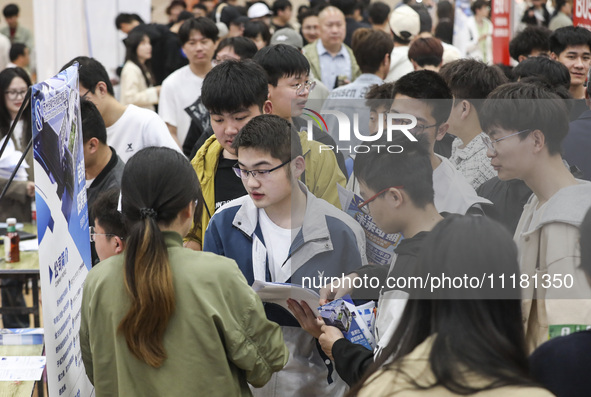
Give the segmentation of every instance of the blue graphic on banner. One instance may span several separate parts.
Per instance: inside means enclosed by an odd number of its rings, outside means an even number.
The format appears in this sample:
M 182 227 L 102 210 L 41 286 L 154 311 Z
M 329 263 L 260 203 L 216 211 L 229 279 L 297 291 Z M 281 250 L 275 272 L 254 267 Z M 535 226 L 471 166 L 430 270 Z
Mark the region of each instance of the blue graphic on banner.
M 51 79 L 33 86 L 32 97 L 33 109 L 33 122 L 34 156 L 57 189 L 57 195 L 61 202 L 61 211 L 67 223 L 70 234 L 87 269 L 91 269 L 91 255 L 89 237 L 88 209 L 86 199 L 85 174 L 77 80 L 77 67 L 71 67 Z M 46 226 L 52 229 L 54 221 L 43 196 L 37 195 L 37 218 L 40 226 Z M 39 241 L 41 242 L 45 231 L 40 227 Z

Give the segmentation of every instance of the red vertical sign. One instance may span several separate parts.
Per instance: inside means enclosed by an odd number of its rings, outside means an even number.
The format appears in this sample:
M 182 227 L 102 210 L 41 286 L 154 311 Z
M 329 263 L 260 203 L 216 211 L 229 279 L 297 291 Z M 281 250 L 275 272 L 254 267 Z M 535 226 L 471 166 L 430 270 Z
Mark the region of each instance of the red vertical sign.
M 580 26 L 585 28 L 591 30 L 591 0 L 575 0 L 574 3 L 573 18 L 573 22 L 574 26 Z
M 492 0 L 491 19 L 493 26 L 493 60 L 495 64 L 500 63 L 507 65 L 509 65 L 510 60 L 509 51 L 511 15 L 511 0 Z

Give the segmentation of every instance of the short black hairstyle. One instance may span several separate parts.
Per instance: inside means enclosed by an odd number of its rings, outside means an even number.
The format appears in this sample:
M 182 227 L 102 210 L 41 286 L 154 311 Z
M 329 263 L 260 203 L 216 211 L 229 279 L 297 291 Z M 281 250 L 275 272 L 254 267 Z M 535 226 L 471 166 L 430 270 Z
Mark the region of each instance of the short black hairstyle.
M 475 100 L 471 102 L 478 112 L 482 104 L 482 100 L 486 99 L 489 94 L 499 86 L 508 82 L 508 80 L 502 71 L 495 66 L 488 65 L 483 62 L 473 59 L 460 59 L 451 62 L 443 66 L 440 71 L 440 74 L 446 82 L 456 100 Z
M 354 173 L 357 179 L 362 182 L 369 188 L 376 193 L 389 187 L 396 186 L 403 186 L 404 191 L 409 195 L 414 205 L 419 208 L 424 208 L 429 204 L 433 204 L 434 200 L 433 179 L 433 170 L 431 164 L 429 151 L 426 146 L 426 142 L 422 137 L 417 141 L 411 141 L 401 134 L 395 134 L 390 141 L 382 137 L 372 144 L 371 149 L 367 152 L 357 154 L 354 164 Z M 403 149 L 398 153 L 389 153 L 386 149 L 378 150 L 381 145 L 386 148 L 397 144 Z
M 474 15 L 476 14 L 476 10 L 478 10 L 483 7 L 488 6 L 490 6 L 490 3 L 486 0 L 477 0 L 473 2 L 470 7 L 471 10 Z
M 61 68 L 60 71 L 63 71 L 78 61 L 79 65 L 79 82 L 92 93 L 95 93 L 96 86 L 99 82 L 103 82 L 106 84 L 107 90 L 110 95 L 114 96 L 114 90 L 107 71 L 101 63 L 95 59 L 84 56 L 80 56 L 73 59 Z
M 436 27 L 435 26 L 434 36 L 444 42 L 448 44 L 452 44 L 453 38 L 453 31 L 454 27 L 453 22 L 445 20 L 443 21 L 440 20 Z M 442 1 L 445 3 L 448 1 Z
M 586 45 L 591 52 L 591 32 L 585 28 L 578 26 L 568 26 L 557 29 L 550 37 L 550 51 L 558 56 L 569 46 Z
M 244 26 L 243 36 L 248 38 L 255 39 L 260 34 L 263 40 L 268 45 L 270 41 L 272 36 L 268 27 L 265 23 L 259 20 L 251 21 L 246 22 Z
M 189 11 L 188 11 L 184 10 L 186 11 L 181 11 L 178 16 L 176 21 L 177 23 L 183 21 L 185 21 L 189 19 L 194 18 L 194 15 Z
M 137 21 L 141 24 L 145 24 L 145 23 L 141 17 L 137 14 L 131 13 L 122 13 L 118 14 L 115 20 L 115 24 L 117 29 L 119 30 L 120 29 L 122 24 L 125 23 L 132 23 L 133 21 Z
M 385 3 L 381 1 L 378 1 L 371 3 L 368 9 L 369 18 L 370 22 L 377 25 L 381 25 L 385 23 L 388 19 L 389 14 L 391 10 L 390 6 Z
M 428 70 L 421 70 L 408 73 L 395 82 L 393 89 L 393 99 L 398 94 L 403 95 L 429 103 L 433 107 L 432 115 L 435 119 L 438 126 L 447 121 L 451 112 L 453 96 L 444 79 L 438 73 Z
M 293 9 L 292 4 L 289 0 L 275 0 L 273 4 L 271 9 L 272 11 L 274 16 L 278 16 L 277 15 L 279 11 L 283 11 L 287 8 Z
M 237 37 L 228 37 L 221 40 L 216 49 L 214 53 L 214 59 L 215 59 L 219 51 L 227 47 L 231 47 L 235 54 L 239 56 L 241 60 L 246 59 L 252 59 L 258 50 L 256 46 L 253 41 L 247 38 L 240 36 Z
M 251 148 L 264 151 L 269 152 L 271 156 L 283 162 L 291 160 L 298 156 L 302 156 L 302 148 L 300 139 L 298 133 L 292 128 L 290 123 L 279 116 L 266 114 L 254 117 L 242 128 L 232 143 L 232 146 L 238 154 L 240 148 Z
M 545 57 L 531 57 L 523 61 L 513 68 L 513 74 L 517 80 L 533 76 L 546 80 L 553 86 L 563 86 L 569 90 L 570 84 L 570 74 L 568 68 L 558 61 Z
M 91 101 L 81 97 L 80 102 L 80 107 L 82 123 L 83 143 L 87 143 L 92 138 L 96 138 L 103 144 L 107 145 L 107 133 L 104 121 L 98 109 Z
M 479 116 L 483 130 L 488 133 L 495 128 L 502 128 L 509 131 L 515 131 L 530 130 L 530 132 L 519 134 L 519 139 L 524 140 L 533 130 L 540 130 L 544 134 L 547 147 L 550 155 L 561 154 L 561 143 L 569 131 L 569 112 L 564 100 L 550 88 L 542 84 L 516 82 L 503 85 L 494 90 L 485 101 Z
M 200 2 L 201 3 L 196 3 L 192 6 L 192 10 L 199 9 L 200 9 L 206 12 L 207 14 L 207 7 L 203 4 Z
M 117 210 L 118 206 L 120 193 L 119 189 L 110 189 L 100 193 L 90 208 L 90 216 L 92 220 L 96 220 L 106 234 L 112 234 L 122 239 L 126 239 L 127 235 L 127 230 L 124 223 L 122 214 Z M 106 237 L 111 238 L 111 236 Z
M 308 75 L 310 72 L 310 64 L 304 55 L 295 48 L 289 45 L 281 44 L 263 48 L 257 52 L 253 59 L 265 70 L 269 84 L 276 87 L 280 78 L 289 77 L 300 75 Z
M 509 51 L 510 55 L 515 61 L 519 61 L 519 56 L 529 57 L 532 52 L 536 50 L 546 53 L 550 52 L 550 38 L 552 31 L 545 27 L 541 26 L 528 26 L 521 32 L 516 35 L 509 43 Z
M 16 4 L 13 3 L 6 5 L 3 10 L 3 14 L 5 18 L 9 18 L 20 15 L 19 14 L 19 8 Z
M 183 23 L 179 29 L 178 35 L 182 45 L 188 42 L 190 37 L 191 31 L 195 30 L 199 32 L 206 38 L 211 40 L 215 43 L 218 39 L 219 31 L 217 27 L 214 22 L 210 19 L 206 17 L 200 17 L 198 18 L 192 18 L 188 19 Z
M 356 0 L 330 0 L 328 3 L 342 11 L 345 16 L 348 16 L 353 14 L 356 6 Z
M 378 107 L 383 106 L 387 107 L 387 111 L 389 111 L 394 95 L 394 82 L 388 82 L 390 83 L 379 84 L 375 84 L 371 86 L 365 95 L 366 100 L 365 102 L 366 106 L 371 110 L 369 111 L 375 111 Z
M 25 50 L 27 47 L 25 44 L 21 43 L 13 43 L 11 47 L 9 53 L 9 58 L 11 62 L 13 62 L 20 56 L 24 56 L 25 54 Z
M 431 16 L 428 10 L 424 4 L 420 3 L 416 3 L 409 5 L 412 9 L 416 11 L 419 16 L 420 24 L 420 28 L 419 33 L 427 32 L 431 33 L 433 25 L 433 21 Z
M 228 60 L 215 67 L 208 73 L 204 79 L 201 92 L 202 103 L 208 110 L 212 114 L 220 114 L 226 112 L 232 113 L 256 105 L 262 110 L 264 104 L 268 97 L 268 80 L 265 72 L 259 64 L 251 60 L 238 61 Z

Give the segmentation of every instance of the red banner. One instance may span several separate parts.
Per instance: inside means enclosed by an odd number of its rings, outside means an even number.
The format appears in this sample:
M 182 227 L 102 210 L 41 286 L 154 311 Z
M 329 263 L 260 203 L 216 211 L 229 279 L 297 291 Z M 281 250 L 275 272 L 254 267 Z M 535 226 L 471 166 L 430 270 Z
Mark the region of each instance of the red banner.
M 574 26 L 580 26 L 585 28 L 591 31 L 591 0 L 575 0 L 573 7 L 573 22 Z
M 509 46 L 511 31 L 510 25 L 511 21 L 511 0 L 492 0 L 491 19 L 493 26 L 493 60 L 495 64 L 500 63 L 507 65 L 510 63 Z

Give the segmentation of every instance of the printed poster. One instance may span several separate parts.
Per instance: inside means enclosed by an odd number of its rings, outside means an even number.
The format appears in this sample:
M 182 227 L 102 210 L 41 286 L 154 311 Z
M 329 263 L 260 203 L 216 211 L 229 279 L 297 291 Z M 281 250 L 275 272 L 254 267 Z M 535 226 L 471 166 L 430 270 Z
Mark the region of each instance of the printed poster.
M 39 255 L 47 363 L 48 391 L 51 397 L 94 396 L 94 390 L 85 373 L 79 344 L 80 310 L 84 280 L 91 267 L 88 214 L 86 193 L 78 82 L 78 65 L 76 64 L 55 76 L 32 87 L 32 119 Z

